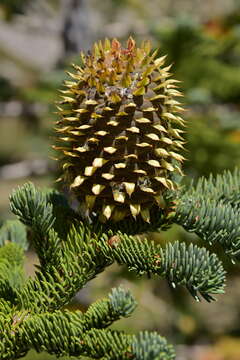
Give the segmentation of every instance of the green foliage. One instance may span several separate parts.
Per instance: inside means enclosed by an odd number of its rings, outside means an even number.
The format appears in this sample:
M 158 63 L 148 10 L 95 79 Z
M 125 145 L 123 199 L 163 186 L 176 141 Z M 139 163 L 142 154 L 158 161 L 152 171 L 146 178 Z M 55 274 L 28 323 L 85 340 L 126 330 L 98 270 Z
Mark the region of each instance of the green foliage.
M 167 344 L 165 339 L 161 337 L 156 333 L 141 332 L 138 336 L 135 343 L 133 343 L 133 352 L 138 359 L 148 360 L 155 359 L 159 360 L 163 359 L 166 353 L 168 352 L 169 354 L 167 359 L 170 359 L 168 360 L 175 358 L 174 353 L 169 345 Z
M 176 222 L 184 227 L 188 231 L 194 232 L 211 245 L 215 243 L 219 243 L 224 248 L 225 252 L 233 258 L 239 258 L 240 250 L 240 237 L 239 214 L 239 201 L 240 179 L 240 172 L 237 168 L 234 173 L 226 172 L 221 176 L 214 178 L 211 175 L 208 180 L 201 178 L 198 182 L 195 188 L 191 185 L 183 194 L 176 212 Z
M 196 245 L 176 242 L 167 243 L 165 247 L 135 236 L 144 229 L 136 226 L 131 227 L 131 222 L 125 224 L 124 233 L 122 225 L 115 229 L 108 224 L 101 224 L 96 221 L 84 219 L 72 210 L 64 196 L 54 190 L 38 190 L 31 184 L 27 184 L 13 192 L 10 201 L 12 210 L 22 222 L 14 221 L 3 225 L 0 231 L 1 236 L 0 261 L 0 296 L 1 302 L 0 327 L 5 329 L 1 336 L 1 344 L 0 351 L 2 359 L 14 359 L 20 357 L 31 349 L 61 356 L 87 356 L 91 358 L 107 359 L 172 360 L 175 356 L 172 346 L 156 333 L 141 332 L 137 335 L 131 335 L 109 329 L 110 325 L 121 318 L 130 316 L 136 307 L 136 301 L 129 292 L 120 287 L 112 290 L 108 297 L 92 304 L 86 312 L 63 310 L 63 306 L 69 303 L 75 294 L 107 267 L 116 262 L 141 276 L 145 274 L 149 277 L 153 275 L 166 278 L 172 287 L 184 286 L 196 300 L 200 300 L 200 296 L 209 301 L 215 300 L 213 295 L 224 293 L 225 273 L 221 262 L 216 255 Z M 238 258 L 240 245 L 236 213 L 239 207 L 240 170 L 236 170 L 233 174 L 227 172 L 215 178 L 200 179 L 195 187 L 183 188 L 175 201 L 176 215 L 169 220 L 167 216 L 157 221 L 158 214 L 154 213 L 149 229 L 168 226 L 175 222 L 196 233 L 208 243 L 218 242 L 231 257 Z M 26 225 L 40 261 L 35 277 L 23 281 L 22 271 L 23 261 L 23 251 L 26 247 L 26 235 L 22 224 Z
M 205 249 L 201 249 L 191 244 L 188 248 L 185 243 L 176 242 L 173 244 L 167 244 L 164 250 L 160 246 L 146 240 L 138 240 L 125 234 L 123 236 L 119 234 L 119 243 L 113 247 L 113 256 L 120 265 L 127 264 L 129 271 L 135 271 L 139 275 L 147 274 L 149 276 L 153 274 L 165 277 L 174 288 L 177 285 L 182 285 L 186 287 L 195 299 L 199 300 L 197 292 L 209 301 L 214 300 L 209 293 L 222 293 L 224 284 L 225 273 L 220 262 L 214 254 L 210 255 Z

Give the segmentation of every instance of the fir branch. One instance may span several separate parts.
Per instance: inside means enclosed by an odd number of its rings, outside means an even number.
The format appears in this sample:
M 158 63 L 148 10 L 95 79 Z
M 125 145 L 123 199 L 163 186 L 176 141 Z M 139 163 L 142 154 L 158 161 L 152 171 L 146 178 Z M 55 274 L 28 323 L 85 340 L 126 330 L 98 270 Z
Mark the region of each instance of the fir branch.
M 37 312 L 41 312 L 52 311 L 56 309 L 60 309 L 63 305 L 67 304 L 72 298 L 86 283 L 92 279 L 107 266 L 111 265 L 113 261 L 110 257 L 103 257 L 99 250 L 99 244 L 92 233 L 88 225 L 81 223 L 77 228 L 73 226 L 67 237 L 67 241 L 63 241 L 59 239 L 54 230 L 49 231 L 48 243 L 49 247 L 47 254 L 48 264 L 40 266 L 33 279 L 29 279 L 18 293 L 18 299 L 19 307 L 30 310 Z
M 87 345 L 92 354 L 93 355 L 102 354 L 101 360 L 127 360 L 131 359 L 138 360 L 171 360 L 175 359 L 175 353 L 172 346 L 167 343 L 166 339 L 155 332 L 150 333 L 148 332 L 140 332 L 137 336 L 133 335 L 126 335 L 120 332 L 115 331 L 103 330 L 100 331 L 92 330 L 87 333 Z M 106 344 L 108 344 L 107 352 L 106 349 Z
M 75 219 L 80 222 L 80 216 L 70 208 L 66 198 L 56 190 L 50 189 L 41 190 L 36 188 L 32 183 L 26 183 L 13 192 L 10 198 L 10 207 L 12 212 L 17 215 L 21 222 L 28 226 L 36 232 L 41 232 L 42 237 L 48 233 L 50 229 L 54 228 L 58 235 L 62 237 L 67 234 Z
M 59 236 L 63 239 L 66 238 L 68 232 L 74 221 L 75 212 L 69 207 L 65 198 L 55 190 L 46 190 L 41 191 L 35 187 L 32 183 L 27 183 L 13 192 L 10 198 L 10 207 L 13 213 L 18 216 L 21 222 L 30 228 L 32 232 L 31 240 L 32 240 L 42 266 L 46 266 L 57 261 L 52 257 L 54 249 L 59 241 Z
M 103 328 L 108 326 L 114 322 L 122 317 L 126 317 L 130 316 L 135 309 L 137 305 L 135 300 L 129 291 L 124 290 L 124 289 L 120 287 L 118 288 L 114 288 L 110 294 L 109 293 L 108 299 L 98 301 L 90 306 L 88 310 L 84 315 L 83 320 L 85 329 L 96 328 Z
M 13 213 L 26 225 L 31 229 L 31 238 L 43 269 L 53 264 L 57 264 L 61 255 L 59 251 L 59 242 L 65 240 L 73 224 L 80 222 L 80 218 L 70 207 L 65 197 L 55 190 L 49 189 L 42 190 L 36 189 L 34 185 L 30 183 L 28 183 L 14 191 L 10 198 L 10 206 Z
M 19 329 L 19 336 L 24 344 L 29 348 L 33 348 L 38 352 L 46 351 L 50 354 L 54 354 L 60 356 L 73 356 L 78 357 L 82 355 L 87 356 L 93 359 L 112 360 L 127 360 L 131 359 L 138 360 L 173 360 L 175 356 L 172 346 L 167 344 L 166 340 L 155 333 L 141 333 L 137 336 L 133 335 L 128 335 L 122 332 L 105 329 L 92 329 L 88 331 L 84 330 L 81 325 L 81 321 L 77 321 L 78 315 L 66 312 L 57 312 L 53 314 L 47 314 L 29 317 L 24 321 Z M 48 336 L 42 336 L 42 334 L 48 334 Z
M 35 188 L 33 184 L 28 183 L 14 191 L 10 197 L 10 206 L 11 210 L 19 219 L 22 223 L 31 228 L 32 232 L 32 236 L 31 238 L 33 242 L 39 258 L 41 264 L 47 263 L 46 252 L 47 247 L 48 249 L 48 234 L 53 225 L 55 221 L 55 218 L 53 214 L 53 206 L 47 202 L 46 196 L 43 192 L 39 191 Z
M 12 310 L 12 305 L 10 301 L 6 300 L 1 297 L 0 298 L 0 316 L 3 317 L 1 316 L 6 316 L 10 314 Z
M 80 344 L 83 336 L 83 329 L 79 320 L 82 317 L 80 312 L 74 313 L 57 311 L 51 314 L 47 313 L 39 315 L 28 316 L 19 329 L 19 336 L 23 344 L 28 347 L 28 349 L 32 348 L 39 352 L 46 351 L 50 354 L 53 354 L 61 356 L 79 356 L 83 351 L 83 346 Z
M 197 182 L 196 186 L 192 183 L 188 189 L 187 194 L 194 197 L 201 194 L 204 194 L 204 198 L 213 199 L 220 202 L 229 204 L 235 208 L 240 206 L 240 169 L 236 167 L 233 173 L 227 170 L 222 173 L 224 174 L 219 174 L 215 176 L 211 175 L 207 178 L 201 177 Z
M 63 311 L 56 311 L 51 314 L 47 313 L 36 315 L 25 311 L 20 312 L 0 313 L 0 327 L 5 326 L 2 338 L 4 340 L 0 346 L 1 359 L 13 359 L 19 357 L 19 348 L 24 349 L 25 352 L 32 348 L 39 352 L 46 351 L 50 354 L 61 356 L 73 356 L 78 357 L 82 355 L 88 356 L 94 359 L 116 360 L 117 359 L 127 360 L 132 359 L 139 360 L 152 359 L 171 360 L 175 357 L 172 346 L 167 344 L 166 340 L 155 333 L 141 333 L 137 336 L 133 335 L 128 335 L 122 332 L 102 329 L 123 316 L 129 316 L 134 309 L 136 305 L 135 301 L 129 292 L 121 288 L 117 288 L 112 291 L 108 298 L 97 302 L 90 307 L 86 314 L 77 311 L 73 313 L 67 310 Z
M 32 183 L 28 183 L 14 191 L 10 197 L 10 207 L 12 212 L 17 215 L 21 222 L 30 227 L 36 230 L 36 232 L 40 232 L 43 237 L 48 233 L 50 229 L 53 225 L 55 221 L 53 214 L 53 208 L 51 204 L 47 202 L 47 196 L 42 192 L 37 190 Z
M 151 359 L 161 360 L 165 359 L 167 360 L 171 360 L 175 358 L 175 353 L 171 345 L 168 344 L 165 338 L 160 336 L 158 333 L 154 332 L 149 333 L 145 331 L 146 332 L 141 332 L 136 336 L 136 340 L 132 344 L 133 354 L 136 359 L 147 360 L 153 360 Z
M 30 279 L 19 289 L 14 289 L 15 312 L 21 314 L 14 329 L 17 340 L 9 340 L 12 333 L 11 320 L 8 326 L 10 334 L 4 341 L 12 343 L 13 348 L 7 351 L 15 359 L 20 350 L 24 352 L 29 348 L 34 348 L 38 351 L 45 350 L 52 354 L 77 356 L 81 355 L 105 359 L 163 359 L 169 360 L 174 358 L 173 352 L 164 339 L 155 334 L 143 333 L 137 337 L 105 329 L 111 324 L 123 316 L 129 316 L 137 305 L 130 294 L 121 289 L 115 289 L 109 297 L 92 305 L 85 314 L 64 312 L 59 311 L 85 284 L 115 261 L 121 265 L 126 265 L 130 271 L 134 271 L 139 275 L 157 275 L 166 278 L 172 286 L 181 285 L 185 286 L 197 301 L 201 296 L 208 301 L 214 300 L 213 295 L 224 292 L 225 273 L 221 263 L 215 254 L 211 254 L 205 249 L 192 244 L 188 246 L 184 243 L 167 244 L 165 248 L 148 241 L 138 239 L 128 234 L 148 230 L 137 221 L 131 231 L 131 223 L 125 223 L 128 233 L 117 232 L 114 236 L 115 227 L 109 229 L 109 223 L 104 224 L 84 222 L 70 209 L 64 198 L 54 191 L 42 192 L 28 184 L 15 192 L 11 198 L 11 208 L 24 224 L 31 228 L 35 248 L 40 259 L 40 265 L 34 279 Z M 149 229 L 169 226 L 173 219 L 174 202 L 169 214 L 162 215 L 162 210 L 153 214 L 153 221 L 146 225 Z M 188 195 L 184 193 L 180 200 L 174 220 L 180 222 L 180 215 L 184 218 Z M 216 222 L 224 215 L 211 214 L 211 205 L 217 200 L 212 200 L 208 206 L 211 218 L 215 217 Z M 61 230 L 62 214 L 67 217 L 67 222 Z M 228 207 L 233 210 L 230 204 L 222 204 L 222 207 Z M 231 219 L 233 214 L 229 211 L 226 216 Z M 206 227 L 214 227 L 214 223 L 210 225 L 205 221 Z M 204 234 L 208 231 L 202 226 Z M 216 207 L 219 212 L 219 201 Z M 11 359 L 8 354 L 6 359 Z
M 113 331 L 106 329 L 101 330 L 91 329 L 86 335 L 86 355 L 91 354 L 90 356 L 95 359 L 99 358 L 103 360 L 128 360 L 134 358 L 131 352 L 131 344 L 134 337 L 129 335 L 126 335 L 122 332 L 117 331 Z
M 117 238 L 114 242 L 110 241 L 106 242 L 106 240 L 102 242 L 102 249 L 109 257 L 109 253 L 120 265 L 126 265 L 130 271 L 136 271 L 138 275 L 146 274 L 149 276 L 153 274 L 166 278 L 172 286 L 181 285 L 185 286 L 194 298 L 199 301 L 199 294 L 208 301 L 215 300 L 210 294 L 219 294 L 224 292 L 225 280 L 225 273 L 222 264 L 215 254 L 211 254 L 204 248 L 200 248 L 195 245 L 191 244 L 187 247 L 185 243 L 176 242 L 167 244 L 165 250 L 160 246 L 146 240 L 142 240 L 118 233 Z
M 144 241 L 140 242 L 126 235 L 121 237 L 120 245 L 115 248 L 108 247 L 106 252 L 106 242 L 99 240 L 99 235 L 94 234 L 95 226 L 80 222 L 79 226 L 72 227 L 65 242 L 59 238 L 56 233 L 52 230 L 45 234 L 46 244 L 44 251 L 44 258 L 47 265 L 41 264 L 40 270 L 36 275 L 35 279 L 30 279 L 18 295 L 19 304 L 28 309 L 33 309 L 37 312 L 58 309 L 69 301 L 74 294 L 106 267 L 116 260 L 119 264 L 126 264 L 130 270 L 135 270 L 139 274 L 145 273 L 149 274 L 153 273 L 167 278 L 172 285 L 179 284 L 186 286 L 193 296 L 197 299 L 198 293 L 208 300 L 212 300 L 210 293 L 214 294 L 223 292 L 224 272 L 220 263 L 214 254 L 210 256 L 206 250 L 191 246 L 187 249 L 184 244 L 170 244 L 164 249 Z M 52 204 L 47 203 L 47 198 L 45 194 L 45 208 L 42 204 L 37 204 L 39 200 L 43 201 L 43 197 L 31 185 L 29 189 L 23 188 L 20 192 L 30 191 L 35 200 L 31 200 L 39 210 L 44 212 L 46 207 L 49 216 Z M 23 213 L 22 206 L 16 199 L 23 198 L 23 194 L 16 196 L 13 200 L 15 213 L 18 205 L 18 211 Z M 37 213 L 34 226 L 41 229 L 42 221 L 46 214 L 41 217 Z M 109 239 L 109 234 L 102 234 L 102 238 Z M 36 243 L 38 255 L 41 244 Z
M 129 317 L 135 309 L 137 305 L 136 301 L 130 292 L 131 291 L 127 291 L 121 287 L 119 287 L 112 289 L 112 290 L 108 297 L 109 297 L 110 304 L 112 308 L 114 313 L 118 314 L 119 318 L 123 316 L 125 317 Z
M 18 335 L 16 333 L 16 327 L 18 327 L 19 320 L 21 323 L 21 316 L 19 313 L 15 313 L 12 307 L 9 302 L 5 302 L 2 298 L 0 304 L 1 304 L 0 317 L 0 358 L 2 359 L 11 360 L 19 358 L 27 354 L 28 349 L 22 342 Z
M 229 203 L 222 200 L 209 199 L 205 195 L 197 195 L 196 193 L 192 195 L 187 192 L 182 197 L 177 207 L 175 220 L 178 224 L 183 226 L 187 231 L 196 233 L 201 238 L 206 241 L 211 245 L 218 242 L 224 249 L 227 254 L 232 257 L 239 258 L 240 254 L 240 227 L 239 220 L 240 212 L 232 207 Z

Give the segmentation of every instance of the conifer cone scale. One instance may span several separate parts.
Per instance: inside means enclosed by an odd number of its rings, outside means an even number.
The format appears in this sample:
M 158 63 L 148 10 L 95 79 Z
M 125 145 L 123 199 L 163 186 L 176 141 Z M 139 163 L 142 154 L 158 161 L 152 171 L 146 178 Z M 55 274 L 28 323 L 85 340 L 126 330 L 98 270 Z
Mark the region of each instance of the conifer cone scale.
M 183 140 L 181 135 L 184 122 L 178 114 L 183 110 L 175 98 L 182 95 L 177 89 L 176 80 L 170 79 L 169 67 L 164 66 L 165 57 L 156 58 L 156 52 L 152 53 L 149 42 L 144 42 L 141 47 L 137 48 L 133 39 L 129 38 L 125 49 L 117 40 L 101 42 L 94 45 L 92 52 L 87 55 L 81 54 L 83 66 L 73 65 L 75 73 L 68 73 L 72 80 L 65 82 L 65 89 L 61 91 L 61 100 L 58 105 L 58 112 L 61 118 L 57 123 L 56 130 L 57 135 L 55 148 L 60 154 L 59 159 L 62 165 L 63 173 L 61 179 L 68 184 L 78 199 L 85 207 L 89 214 L 97 213 L 102 221 L 109 219 L 117 221 L 129 216 L 135 217 L 141 215 L 145 221 L 149 221 L 149 211 L 153 205 L 164 207 L 164 195 L 167 190 L 176 190 L 177 186 L 172 175 L 177 172 L 182 174 L 180 165 L 184 158 L 178 153 L 183 147 Z

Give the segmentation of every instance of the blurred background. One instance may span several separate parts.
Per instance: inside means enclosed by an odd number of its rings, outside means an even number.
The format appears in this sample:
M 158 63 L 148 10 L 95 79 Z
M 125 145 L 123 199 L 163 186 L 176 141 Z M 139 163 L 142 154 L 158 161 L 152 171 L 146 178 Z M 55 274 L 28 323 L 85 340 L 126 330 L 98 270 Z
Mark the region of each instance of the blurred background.
M 187 146 L 185 171 L 188 176 L 194 178 L 212 173 L 220 173 L 225 169 L 233 170 L 240 162 L 240 0 L 212 0 L 208 1 L 194 0 L 107 0 L 103 1 L 89 0 L 0 0 L 0 164 L 0 223 L 12 217 L 8 205 L 8 197 L 12 189 L 29 180 L 40 186 L 54 186 L 56 167 L 50 146 L 55 117 L 54 103 L 66 70 L 71 62 L 79 63 L 79 50 L 88 50 L 94 41 L 106 37 L 117 37 L 122 41 L 132 34 L 137 40 L 150 39 L 161 55 L 168 54 L 168 62 L 173 64 L 173 71 L 176 78 L 182 81 L 181 87 L 185 94 L 184 103 L 188 110 L 184 116 L 189 120 L 186 135 Z M 178 360 L 240 360 L 240 285 L 239 268 L 225 260 L 225 265 L 229 272 L 226 295 L 220 297 L 216 303 L 196 303 L 183 289 L 171 290 L 162 279 L 139 279 L 115 266 L 94 280 L 76 296 L 70 307 L 84 309 L 93 301 L 107 294 L 110 288 L 121 283 L 133 292 L 139 303 L 138 309 L 129 320 L 120 321 L 115 327 L 133 332 L 145 329 L 158 331 L 177 346 Z M 176 226 L 166 233 L 149 235 L 159 242 L 176 240 L 201 242 L 197 237 L 188 235 Z M 27 275 L 34 275 L 33 263 L 38 261 L 30 251 L 26 265 Z M 31 352 L 26 359 L 54 359 L 54 357 Z

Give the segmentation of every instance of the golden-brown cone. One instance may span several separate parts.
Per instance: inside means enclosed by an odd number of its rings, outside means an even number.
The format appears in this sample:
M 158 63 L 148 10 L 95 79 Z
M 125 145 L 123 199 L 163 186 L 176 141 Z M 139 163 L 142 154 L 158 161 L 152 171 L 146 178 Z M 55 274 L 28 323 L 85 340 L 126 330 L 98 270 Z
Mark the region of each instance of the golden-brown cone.
M 183 111 L 175 97 L 183 96 L 176 88 L 177 81 L 170 78 L 170 66 L 164 66 L 165 57 L 156 58 L 156 52 L 152 52 L 149 42 L 145 42 L 138 48 L 130 37 L 125 48 L 115 39 L 111 42 L 107 39 L 94 45 L 91 53 L 87 55 L 81 54 L 82 66 L 73 65 L 74 73 L 68 73 L 72 80 L 65 82 L 65 89 L 61 91 L 61 100 L 58 105 L 58 113 L 61 119 L 57 122 L 56 131 L 57 135 L 55 148 L 60 154 L 59 158 L 62 168 L 62 179 L 70 188 L 89 213 L 96 213 L 103 222 L 109 219 L 117 221 L 129 216 L 137 217 L 141 215 L 145 222 L 150 220 L 149 211 L 154 204 L 160 206 L 166 190 L 176 191 L 177 185 L 173 180 L 173 174 L 181 172 L 179 165 L 184 159 L 178 152 L 184 146 L 181 135 L 184 122 L 178 113 Z

